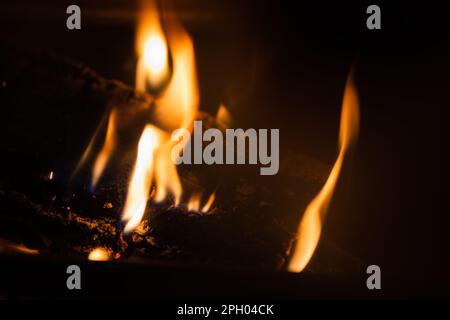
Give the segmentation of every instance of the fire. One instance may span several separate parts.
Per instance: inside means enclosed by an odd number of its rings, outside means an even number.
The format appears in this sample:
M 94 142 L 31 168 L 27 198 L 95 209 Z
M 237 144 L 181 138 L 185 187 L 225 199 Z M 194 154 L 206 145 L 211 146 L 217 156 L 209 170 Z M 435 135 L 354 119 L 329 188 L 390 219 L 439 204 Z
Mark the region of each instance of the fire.
M 97 261 L 106 261 L 111 260 L 111 254 L 110 250 L 100 247 L 98 248 L 96 248 L 91 251 L 88 256 L 88 260 Z
M 306 266 L 310 260 L 319 242 L 322 226 L 326 216 L 327 210 L 334 192 L 345 158 L 349 148 L 357 139 L 359 128 L 359 104 L 357 92 L 353 80 L 352 71 L 347 80 L 342 104 L 339 139 L 340 150 L 337 159 L 325 184 L 321 190 L 307 207 L 300 222 L 297 233 L 297 238 L 292 257 L 288 266 L 289 271 L 296 272 L 301 272 Z
M 232 118 L 230 113 L 227 107 L 223 104 L 221 104 L 217 112 L 216 117 L 216 122 L 221 126 L 225 128 L 229 128 L 231 126 L 232 122 Z
M 161 202 L 170 198 L 178 206 L 184 192 L 172 154 L 175 145 L 179 146 L 177 134 L 171 136 L 171 132 L 177 129 L 192 130 L 199 103 L 199 94 L 193 41 L 183 27 L 178 23 L 173 15 L 166 17 L 159 14 L 155 1 L 141 1 L 141 8 L 138 20 L 136 39 L 136 52 L 138 61 L 136 68 L 136 89 L 152 94 L 158 92 L 148 110 L 153 120 L 152 124 L 148 123 L 141 134 L 137 148 L 137 155 L 130 179 L 123 211 L 122 220 L 126 223 L 124 232 L 130 232 L 138 226 L 145 212 L 153 185 L 152 201 Z M 116 148 L 118 137 L 118 127 L 130 117 L 127 113 L 115 108 L 109 115 L 104 143 L 95 160 L 92 172 L 92 186 L 95 187 Z M 213 194 L 201 208 L 200 197 L 195 205 L 188 205 L 200 212 L 208 211 L 214 201 Z M 75 171 L 84 163 L 93 148 L 95 138 L 100 130 L 98 129 L 83 155 L 81 160 Z
M 160 86 L 169 75 L 169 53 L 166 38 L 162 27 L 156 4 L 154 1 L 141 1 L 141 7 L 140 14 L 138 18 L 138 25 L 136 41 L 136 50 L 139 58 L 137 64 L 135 84 L 137 89 L 142 91 L 146 91 L 147 85 L 154 89 Z
M 207 213 L 211 208 L 214 202 L 215 198 L 215 194 L 214 192 L 210 195 L 206 201 L 203 206 L 201 206 L 202 196 L 202 195 L 199 191 L 198 193 L 194 193 L 189 200 L 187 206 L 188 211 L 194 211 L 203 213 Z
M 106 134 L 105 141 L 101 150 L 95 161 L 91 183 L 93 187 L 95 187 L 105 168 L 116 143 L 116 113 L 114 109 L 109 116 L 107 130 Z
M 189 211 L 199 211 L 200 207 L 201 198 L 201 194 L 199 193 L 195 193 L 191 198 L 188 203 L 188 205 L 187 207 Z
M 148 125 L 143 132 L 138 145 L 138 151 L 137 158 L 130 182 L 123 212 L 123 220 L 127 222 L 124 231 L 128 232 L 134 229 L 138 225 L 142 218 L 147 204 L 151 186 L 154 162 L 154 153 L 159 144 L 158 129 L 150 125 Z
M 159 130 L 154 126 L 148 125 L 140 139 L 138 149 L 138 155 L 128 189 L 126 202 L 122 217 L 127 222 L 125 232 L 131 231 L 138 225 L 142 218 L 146 207 L 153 178 L 156 189 L 154 200 L 160 202 L 166 199 L 169 195 L 173 196 L 175 204 L 179 204 L 182 194 L 182 187 L 175 163 L 172 160 L 172 148 L 177 143 L 172 140 L 168 132 L 178 128 L 190 129 L 192 125 L 199 103 L 199 96 L 196 72 L 194 49 L 192 40 L 185 30 L 175 21 L 171 20 L 167 25 L 167 40 L 165 37 L 160 24 L 158 12 L 154 3 L 150 3 L 145 7 L 139 20 L 137 40 L 137 53 L 139 57 L 139 61 L 136 72 L 136 88 L 144 91 L 146 87 L 145 79 L 151 86 L 160 81 L 168 74 L 168 53 L 170 49 L 172 57 L 172 74 L 167 86 L 161 94 L 155 101 L 153 111 Z
M 201 210 L 201 212 L 205 213 L 209 211 L 211 208 L 215 200 L 215 193 L 212 193 L 205 204 L 204 205 Z

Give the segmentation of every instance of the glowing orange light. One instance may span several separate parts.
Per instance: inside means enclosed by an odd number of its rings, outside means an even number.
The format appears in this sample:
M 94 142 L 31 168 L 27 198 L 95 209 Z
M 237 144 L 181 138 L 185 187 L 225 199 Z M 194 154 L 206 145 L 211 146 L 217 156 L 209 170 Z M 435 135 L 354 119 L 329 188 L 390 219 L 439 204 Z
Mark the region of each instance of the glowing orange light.
M 104 248 L 98 247 L 100 248 L 96 248 L 91 251 L 88 256 L 88 259 L 92 261 L 106 261 L 111 260 L 111 254 L 110 250 Z
M 310 260 L 316 248 L 320 238 L 322 227 L 327 211 L 330 202 L 333 195 L 346 154 L 350 146 L 354 143 L 357 138 L 359 129 L 359 103 L 356 89 L 353 82 L 352 72 L 350 74 L 345 89 L 342 105 L 339 140 L 340 149 L 337 159 L 325 184 L 321 190 L 307 207 L 300 222 L 298 229 L 296 242 L 293 253 L 288 266 L 288 270 L 295 272 L 301 272 L 306 266 Z

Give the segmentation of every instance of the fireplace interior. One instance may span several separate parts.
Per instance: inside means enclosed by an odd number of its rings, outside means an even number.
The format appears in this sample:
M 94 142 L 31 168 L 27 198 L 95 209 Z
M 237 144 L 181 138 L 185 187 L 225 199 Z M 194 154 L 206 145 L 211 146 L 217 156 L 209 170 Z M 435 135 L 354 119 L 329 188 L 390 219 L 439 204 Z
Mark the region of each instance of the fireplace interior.
M 383 29 L 367 31 L 365 8 L 371 3 L 319 5 L 309 2 L 294 5 L 272 1 L 186 1 L 158 2 L 162 21 L 176 19 L 193 43 L 199 104 L 191 119 L 202 120 L 204 128 L 245 128 L 276 128 L 280 130 L 279 172 L 273 176 L 261 176 L 256 165 L 180 165 L 177 170 L 182 189 L 179 205 L 174 194 L 154 202 L 159 192 L 152 182 L 142 217 L 129 233 L 122 214 L 132 192 L 130 178 L 136 170 L 142 128 L 150 123 L 162 128 L 173 113 L 151 113 L 141 106 L 156 106 L 170 90 L 170 77 L 177 77 L 178 41 L 183 33 L 166 30 L 170 52 L 168 63 L 169 80 L 157 88 L 138 88 L 136 73 L 140 66 L 135 47 L 142 7 L 138 1 L 81 1 L 82 30 L 67 30 L 67 2 L 3 2 L 0 6 L 0 103 L 1 107 L 0 222 L 0 298 L 15 299 L 42 298 L 117 297 L 116 287 L 128 298 L 257 298 L 266 299 L 331 298 L 398 298 L 449 297 L 448 281 L 450 220 L 442 205 L 446 167 L 443 160 L 445 131 L 442 125 L 448 82 L 449 29 L 438 10 L 383 4 Z M 359 136 L 346 152 L 325 214 L 317 246 L 302 272 L 293 272 L 290 266 L 303 213 L 330 180 L 340 154 L 339 135 L 343 127 L 341 120 L 350 72 L 359 98 Z M 113 124 L 111 114 L 116 114 L 114 149 L 95 186 L 91 183 Z M 79 292 L 66 290 L 66 266 L 77 263 L 83 271 L 83 290 Z M 368 291 L 366 267 L 375 264 L 381 266 L 383 290 Z M 171 172 L 169 167 L 162 166 L 160 171 Z

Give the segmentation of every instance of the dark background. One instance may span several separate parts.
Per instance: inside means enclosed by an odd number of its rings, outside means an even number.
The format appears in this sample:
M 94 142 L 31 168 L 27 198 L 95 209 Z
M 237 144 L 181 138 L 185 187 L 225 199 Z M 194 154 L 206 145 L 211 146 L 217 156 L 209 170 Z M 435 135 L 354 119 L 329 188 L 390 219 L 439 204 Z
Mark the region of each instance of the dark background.
M 330 164 L 334 162 L 337 152 L 340 106 L 345 81 L 351 65 L 357 61 L 356 82 L 360 94 L 361 116 L 359 141 L 350 163 L 345 168 L 326 221 L 323 235 L 368 264 L 377 264 L 394 279 L 382 286 L 409 286 L 413 289 L 442 292 L 448 282 L 450 262 L 450 221 L 445 194 L 448 174 L 447 163 L 444 159 L 448 146 L 443 123 L 448 102 L 449 71 L 449 26 L 445 8 L 441 4 L 428 2 L 417 5 L 407 2 L 363 2 L 345 3 L 265 1 L 205 1 L 181 0 L 172 2 L 194 40 L 201 94 L 201 108 L 213 112 L 222 100 L 229 108 L 240 127 L 281 128 L 282 149 L 295 149 Z M 73 2 L 39 1 L 3 1 L 0 5 L 0 41 L 27 47 L 46 48 L 87 64 L 105 77 L 118 79 L 133 85 L 134 67 L 134 15 L 136 4 L 131 1 L 110 0 Z M 69 32 L 65 26 L 67 5 L 76 3 L 82 8 L 82 30 Z M 381 7 L 382 30 L 366 30 L 366 7 L 375 3 Z

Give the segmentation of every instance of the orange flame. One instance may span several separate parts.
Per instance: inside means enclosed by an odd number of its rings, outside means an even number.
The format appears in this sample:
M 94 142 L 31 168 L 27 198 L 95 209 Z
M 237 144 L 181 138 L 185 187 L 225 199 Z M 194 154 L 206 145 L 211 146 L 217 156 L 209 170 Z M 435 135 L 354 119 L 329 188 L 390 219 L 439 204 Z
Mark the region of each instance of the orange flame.
M 225 128 L 229 128 L 231 126 L 232 122 L 232 118 L 230 113 L 226 106 L 223 104 L 221 104 L 217 112 L 216 117 L 216 122 L 221 126 Z
M 194 193 L 188 202 L 187 209 L 190 211 L 199 211 L 200 207 L 201 197 L 201 193 Z
M 105 168 L 116 143 L 116 113 L 114 109 L 110 114 L 109 117 L 106 135 L 104 143 L 102 148 L 95 161 L 91 183 L 92 186 L 95 187 Z
M 297 238 L 293 253 L 288 266 L 288 270 L 294 272 L 301 272 L 306 266 L 310 260 L 316 248 L 319 241 L 323 223 L 341 171 L 344 160 L 349 148 L 357 139 L 359 128 L 359 104 L 357 92 L 354 85 L 352 71 L 347 80 L 342 105 L 339 140 L 340 149 L 337 159 L 325 184 L 321 190 L 306 208 L 298 228 L 297 234 Z
M 157 125 L 166 131 L 171 131 L 175 129 L 190 129 L 192 125 L 199 103 L 199 96 L 196 72 L 194 48 L 192 40 L 184 29 L 174 21 L 168 24 L 167 35 L 169 41 L 165 38 L 159 23 L 159 16 L 153 3 L 146 7 L 139 22 L 137 40 L 137 53 L 144 55 L 139 59 L 147 61 L 144 68 L 139 63 L 136 71 L 137 79 L 136 83 L 138 89 L 146 89 L 142 79 L 152 80 L 159 71 L 158 67 L 164 64 L 163 71 L 168 73 L 167 56 L 167 49 L 161 48 L 168 43 L 172 56 L 173 68 L 172 76 L 161 96 L 155 100 L 153 111 Z M 179 203 L 182 193 L 182 187 L 175 163 L 172 160 L 172 148 L 178 143 L 168 135 L 152 126 L 147 126 L 139 141 L 138 155 L 128 190 L 126 203 L 123 214 L 123 219 L 127 222 L 125 233 L 133 230 L 142 219 L 146 206 L 153 176 L 155 180 L 156 192 L 154 199 L 157 202 L 163 201 L 170 193 L 174 198 L 175 204 Z M 150 41 L 158 41 L 159 50 L 148 50 Z M 166 58 L 154 57 L 154 55 L 162 55 L 163 51 Z M 151 40 L 158 36 L 160 40 Z M 157 139 L 151 139 L 153 135 Z
M 160 22 L 160 18 L 157 9 L 156 2 L 151 1 L 141 1 L 141 7 L 140 14 L 138 18 L 138 24 L 136 42 L 136 50 L 139 58 L 137 64 L 135 84 L 137 89 L 142 91 L 146 91 L 147 84 L 154 88 L 159 86 L 169 76 L 168 51 L 167 42 Z
M 147 125 L 143 132 L 138 145 L 138 151 L 136 163 L 134 167 L 128 190 L 127 196 L 123 212 L 123 220 L 127 222 L 124 231 L 128 232 L 134 229 L 138 225 L 142 218 L 146 207 L 149 195 L 152 179 L 154 159 L 154 153 L 159 144 L 160 139 L 158 135 L 158 129 L 150 125 Z
M 214 204 L 215 197 L 215 193 L 212 193 L 205 204 L 204 205 L 201 210 L 201 212 L 205 213 L 209 211 L 211 209 L 213 202 Z
M 163 30 L 155 1 L 141 1 L 141 9 L 138 21 L 136 40 L 136 51 L 138 58 L 136 70 L 136 88 L 143 91 L 161 88 L 159 96 L 155 98 L 151 106 L 154 125 L 147 124 L 142 133 L 138 143 L 137 155 L 128 187 L 122 218 L 126 224 L 124 232 L 130 232 L 136 228 L 144 215 L 153 182 L 155 189 L 154 201 L 160 202 L 166 199 L 169 195 L 173 196 L 175 204 L 179 204 L 183 190 L 176 166 L 175 161 L 179 154 L 173 155 L 174 146 L 180 147 L 178 132 L 172 135 L 168 133 L 176 129 L 192 130 L 193 123 L 199 104 L 199 94 L 193 42 L 189 35 L 178 23 L 172 15 L 165 25 L 167 30 Z M 96 158 L 92 173 L 92 187 L 97 184 L 112 154 L 116 148 L 118 137 L 118 128 L 122 123 L 122 118 L 128 117 L 128 112 L 123 113 L 118 109 L 113 109 L 109 116 L 105 140 L 102 148 Z M 93 148 L 94 142 L 103 124 L 102 122 L 88 146 L 75 172 L 86 160 Z M 211 206 L 214 200 L 212 196 L 201 210 L 206 212 Z M 200 199 L 195 206 L 196 210 L 200 210 Z M 169 52 L 172 59 L 171 71 L 169 65 Z M 182 135 L 183 130 L 177 130 Z
M 189 200 L 187 205 L 187 209 L 190 211 L 195 211 L 203 213 L 207 213 L 210 210 L 215 199 L 215 193 L 212 193 L 208 198 L 202 208 L 201 205 L 202 195 L 199 191 L 198 193 L 194 193 Z

